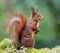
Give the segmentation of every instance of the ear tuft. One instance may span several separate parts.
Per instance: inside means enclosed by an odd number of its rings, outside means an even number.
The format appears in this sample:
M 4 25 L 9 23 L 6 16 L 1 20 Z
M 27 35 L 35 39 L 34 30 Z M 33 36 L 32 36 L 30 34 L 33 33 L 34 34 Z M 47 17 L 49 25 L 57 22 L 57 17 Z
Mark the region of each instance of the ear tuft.
M 34 11 L 36 9 L 32 6 L 31 5 L 31 10 Z
M 37 10 L 38 12 L 38 9 Z

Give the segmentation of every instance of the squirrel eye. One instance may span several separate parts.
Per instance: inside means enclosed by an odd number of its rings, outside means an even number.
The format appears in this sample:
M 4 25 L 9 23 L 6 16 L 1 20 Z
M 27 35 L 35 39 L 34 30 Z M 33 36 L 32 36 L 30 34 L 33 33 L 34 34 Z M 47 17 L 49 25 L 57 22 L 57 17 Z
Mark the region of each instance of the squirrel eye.
M 39 17 L 39 15 L 36 16 Z

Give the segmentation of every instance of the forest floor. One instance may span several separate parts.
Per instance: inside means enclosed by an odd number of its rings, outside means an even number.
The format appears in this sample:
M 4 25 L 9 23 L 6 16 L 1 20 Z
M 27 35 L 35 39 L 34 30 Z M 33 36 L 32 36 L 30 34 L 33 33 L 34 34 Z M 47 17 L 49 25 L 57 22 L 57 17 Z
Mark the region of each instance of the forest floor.
M 12 43 L 11 39 L 6 38 L 0 42 L 0 53 L 60 53 L 60 46 L 56 46 L 56 47 L 50 49 L 48 48 L 42 48 L 38 49 L 32 48 L 23 48 L 23 50 L 18 50 L 15 48 L 14 47 Z

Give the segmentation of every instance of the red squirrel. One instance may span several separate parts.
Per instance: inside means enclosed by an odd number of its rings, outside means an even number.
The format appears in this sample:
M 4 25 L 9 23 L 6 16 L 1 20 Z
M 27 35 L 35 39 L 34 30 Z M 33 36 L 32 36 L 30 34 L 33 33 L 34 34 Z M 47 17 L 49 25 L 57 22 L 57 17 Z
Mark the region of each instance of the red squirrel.
M 33 7 L 30 9 L 32 9 L 32 13 L 30 19 L 28 20 L 26 19 L 28 18 L 23 15 L 19 14 L 15 15 L 15 17 L 11 19 L 7 28 L 7 31 L 10 31 L 15 24 L 16 24 L 15 30 L 12 35 L 13 42 L 15 47 L 18 49 L 20 49 L 21 46 L 28 47 L 34 47 L 35 41 L 34 36 L 33 38 L 33 34 L 37 34 L 39 31 L 39 30 L 38 26 L 39 22 L 43 20 L 43 16 L 40 14 L 38 10 Z
M 32 14 L 30 18 L 27 22 L 25 27 L 21 35 L 21 46 L 28 47 L 34 47 L 35 43 L 35 38 L 34 40 L 33 34 L 37 34 L 39 31 L 39 30 L 38 26 L 39 22 L 43 20 L 43 16 L 40 14 L 38 10 L 33 7 L 32 8 Z

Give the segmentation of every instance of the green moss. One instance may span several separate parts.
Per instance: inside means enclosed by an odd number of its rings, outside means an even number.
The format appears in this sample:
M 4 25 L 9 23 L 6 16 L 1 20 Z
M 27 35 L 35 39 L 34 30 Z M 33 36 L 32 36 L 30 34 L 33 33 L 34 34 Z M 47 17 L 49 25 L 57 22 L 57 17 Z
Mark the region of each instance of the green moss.
M 34 48 L 25 48 L 22 50 L 17 50 L 13 45 L 11 39 L 6 38 L 0 42 L 0 53 L 60 53 L 60 46 L 58 46 L 54 48 L 51 49 L 47 48 L 36 49 Z

